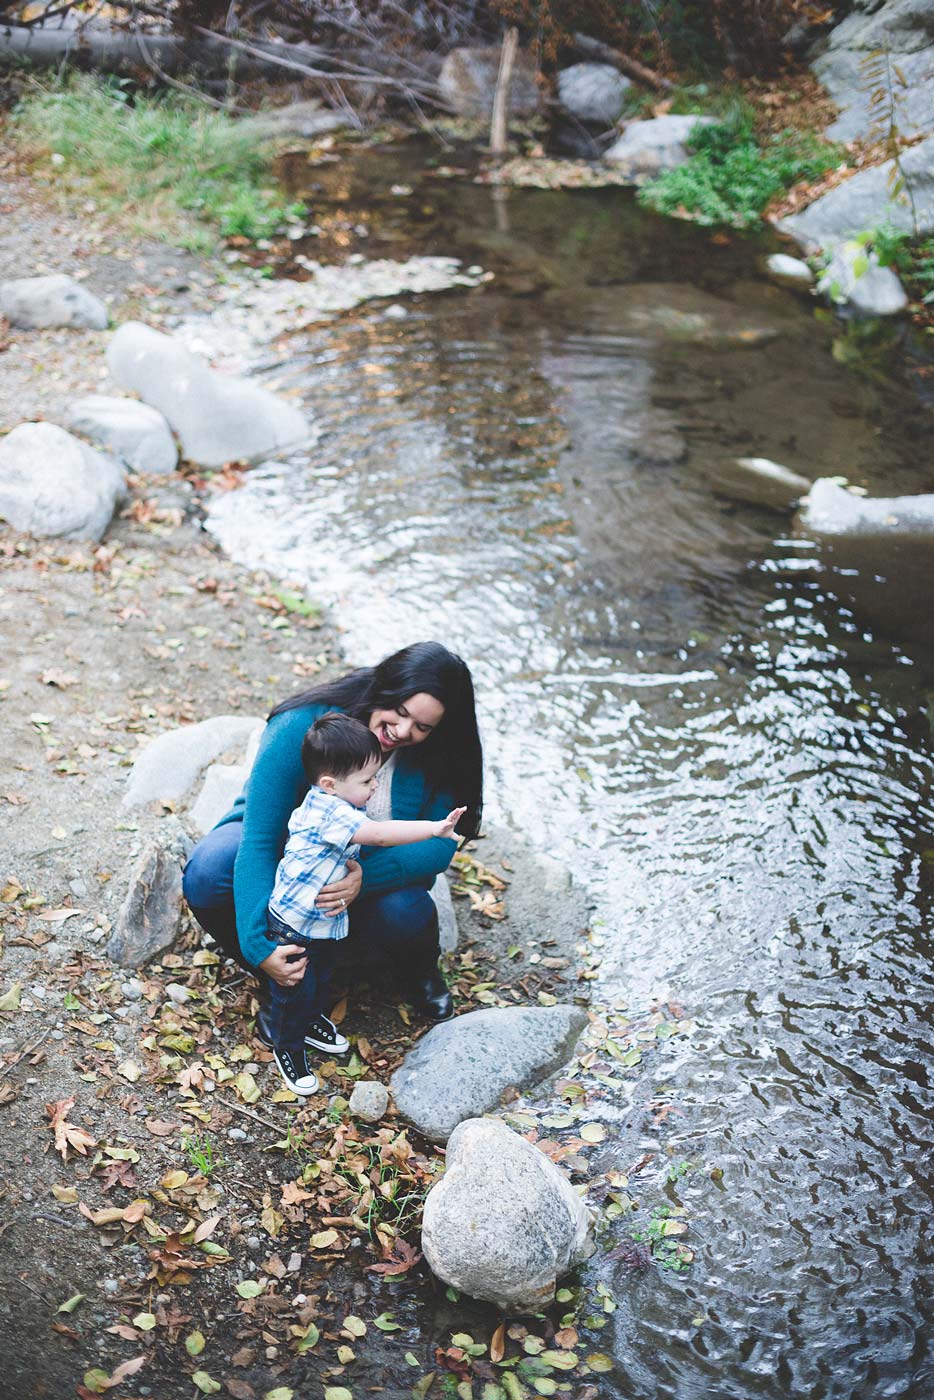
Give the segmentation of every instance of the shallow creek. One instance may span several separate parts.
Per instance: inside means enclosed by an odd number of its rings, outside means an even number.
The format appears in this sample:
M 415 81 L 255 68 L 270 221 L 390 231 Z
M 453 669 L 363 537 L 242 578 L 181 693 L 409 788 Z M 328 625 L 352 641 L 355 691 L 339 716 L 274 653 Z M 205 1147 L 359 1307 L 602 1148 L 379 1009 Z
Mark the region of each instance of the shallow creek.
M 599 1165 L 624 1171 L 647 1152 L 676 1170 L 654 1179 L 657 1201 L 686 1208 L 695 1262 L 681 1273 L 605 1257 L 627 1232 L 618 1220 L 588 1275 L 607 1284 L 618 1304 L 594 1345 L 614 1355 L 615 1371 L 598 1378 L 601 1396 L 917 1396 L 934 1391 L 930 1346 L 931 1208 L 931 902 L 934 879 L 931 737 L 924 711 L 932 686 L 931 654 L 869 624 L 838 601 L 839 583 L 783 515 L 725 500 L 712 488 L 720 463 L 738 455 L 767 456 L 809 476 L 842 475 L 878 494 L 931 491 L 930 426 L 894 360 L 857 373 L 842 329 L 759 274 L 763 245 L 657 220 L 639 210 L 627 192 L 494 191 L 424 169 L 418 151 L 405 146 L 362 153 L 354 162 L 291 170 L 322 231 L 302 249 L 309 258 L 451 253 L 496 275 L 481 287 L 408 300 L 404 316 L 378 302 L 293 340 L 276 383 L 300 393 L 321 434 L 313 453 L 257 469 L 216 507 L 209 526 L 232 555 L 298 580 L 334 611 L 352 661 L 371 660 L 415 638 L 439 636 L 470 659 L 482 701 L 492 815 L 575 875 L 591 895 L 599 945 L 594 1006 L 642 1008 L 671 997 L 697 1025 L 629 1072 L 629 1088 L 592 1106 L 611 1131 Z

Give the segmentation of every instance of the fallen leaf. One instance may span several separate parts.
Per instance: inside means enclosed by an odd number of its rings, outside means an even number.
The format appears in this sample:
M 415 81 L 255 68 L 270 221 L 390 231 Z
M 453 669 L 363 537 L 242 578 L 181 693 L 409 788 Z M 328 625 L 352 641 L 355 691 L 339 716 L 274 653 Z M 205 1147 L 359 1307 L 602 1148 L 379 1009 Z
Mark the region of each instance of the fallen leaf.
M 0 1011 L 14 1011 L 19 1009 L 22 989 L 21 984 L 15 983 L 0 998 Z
M 236 1291 L 242 1299 L 251 1299 L 256 1297 L 263 1292 L 265 1285 L 262 1281 L 248 1279 L 240 1282 L 236 1285 Z
M 133 1325 L 143 1332 L 151 1331 L 157 1326 L 157 1320 L 154 1314 L 150 1312 L 141 1312 L 132 1319 Z
M 178 1131 L 178 1125 L 164 1120 L 155 1119 L 150 1117 L 144 1120 L 144 1125 L 147 1130 L 154 1135 L 160 1137 L 166 1137 Z
M 505 1353 L 505 1323 L 500 1323 L 494 1333 L 490 1343 L 490 1358 L 492 1362 L 497 1363 L 502 1360 Z
M 586 1142 L 590 1144 L 598 1144 L 605 1140 L 607 1135 L 604 1126 L 598 1123 L 588 1123 L 579 1128 L 579 1136 Z
M 73 1147 L 75 1151 L 85 1156 L 88 1148 L 97 1146 L 97 1140 L 83 1129 L 67 1122 L 66 1115 L 76 1102 L 74 1096 L 70 1098 L 46 1105 L 46 1111 L 51 1120 L 50 1126 L 55 1136 L 55 1146 L 62 1156 L 63 1161 L 67 1160 L 68 1147 Z
M 80 1292 L 75 1294 L 58 1307 L 57 1313 L 72 1313 L 75 1309 L 86 1296 Z
M 199 1331 L 195 1330 L 186 1337 L 184 1345 L 189 1355 L 193 1357 L 199 1355 L 204 1349 L 206 1342 L 203 1334 Z
M 314 1249 L 327 1249 L 339 1241 L 339 1236 L 338 1231 L 332 1228 L 327 1230 L 315 1233 L 311 1237 L 311 1244 Z
M 72 917 L 83 915 L 85 911 L 70 907 L 62 907 L 57 909 L 42 912 L 34 916 L 40 920 L 52 923 L 63 923 L 68 919 Z
M 353 1337 L 358 1338 L 365 1336 L 367 1329 L 366 1323 L 360 1318 L 354 1315 L 349 1315 L 344 1319 L 343 1330 Z
M 196 1371 L 191 1378 L 192 1382 L 202 1393 L 210 1395 L 219 1392 L 222 1388 L 220 1383 L 216 1381 L 207 1373 L 203 1371 Z

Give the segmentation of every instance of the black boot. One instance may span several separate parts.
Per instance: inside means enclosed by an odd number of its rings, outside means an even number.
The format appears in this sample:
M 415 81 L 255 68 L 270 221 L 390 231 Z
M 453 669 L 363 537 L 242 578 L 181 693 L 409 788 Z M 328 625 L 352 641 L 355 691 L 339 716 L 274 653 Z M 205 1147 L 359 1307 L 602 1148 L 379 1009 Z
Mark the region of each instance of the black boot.
M 440 1022 L 451 1018 L 454 1012 L 453 999 L 438 965 L 440 954 L 437 914 L 435 913 L 425 935 L 428 947 L 422 945 L 413 963 L 407 990 L 415 1010 L 434 1022 Z

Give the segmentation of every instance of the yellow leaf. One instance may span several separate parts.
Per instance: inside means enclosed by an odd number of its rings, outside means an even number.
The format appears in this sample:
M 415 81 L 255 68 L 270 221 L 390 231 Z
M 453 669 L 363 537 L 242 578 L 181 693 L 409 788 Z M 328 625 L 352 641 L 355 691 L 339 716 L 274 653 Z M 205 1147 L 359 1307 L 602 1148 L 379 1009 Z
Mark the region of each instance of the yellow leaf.
M 73 1186 L 52 1185 L 51 1190 L 54 1197 L 62 1204 L 73 1204 L 78 1200 L 77 1188 Z
M 0 1011 L 14 1011 L 19 1009 L 22 988 L 20 984 L 16 983 L 11 986 L 7 992 L 0 996 Z
M 338 1347 L 337 1352 L 338 1359 L 341 1364 L 346 1365 L 355 1360 L 355 1354 L 350 1346 L 345 1344 Z
M 367 1330 L 367 1325 L 362 1319 L 354 1315 L 348 1315 L 344 1320 L 343 1329 L 353 1337 L 360 1338 L 366 1334 Z
M 326 1249 L 337 1243 L 339 1239 L 338 1232 L 332 1228 L 312 1235 L 311 1240 L 312 1247 L 316 1249 Z
M 686 1233 L 688 1226 L 684 1221 L 669 1219 L 663 1222 L 661 1228 L 661 1234 L 664 1236 L 676 1236 Z
M 167 1173 L 162 1179 L 160 1184 L 166 1189 L 172 1190 L 182 1186 L 189 1180 L 189 1174 L 185 1171 L 178 1168 Z
M 132 1319 L 133 1325 L 142 1331 L 146 1332 L 154 1329 L 156 1325 L 156 1318 L 154 1314 L 150 1312 L 141 1312 Z
M 586 1142 L 592 1144 L 597 1144 L 603 1142 L 607 1136 L 605 1127 L 598 1123 L 589 1123 L 582 1126 L 579 1131 L 579 1136 Z

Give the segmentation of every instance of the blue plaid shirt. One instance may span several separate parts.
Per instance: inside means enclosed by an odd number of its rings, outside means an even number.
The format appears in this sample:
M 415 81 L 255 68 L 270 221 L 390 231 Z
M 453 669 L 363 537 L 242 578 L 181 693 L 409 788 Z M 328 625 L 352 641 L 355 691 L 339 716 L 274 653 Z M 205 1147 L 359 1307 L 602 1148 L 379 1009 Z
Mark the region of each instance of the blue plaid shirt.
M 358 858 L 360 847 L 352 841 L 367 815 L 346 801 L 312 785 L 300 807 L 294 810 L 288 824 L 289 835 L 282 858 L 279 863 L 269 909 L 302 939 L 341 939 L 347 936 L 349 921 L 346 909 L 334 917 L 315 909 L 315 900 L 323 887 L 344 877 L 347 873 L 346 860 Z

